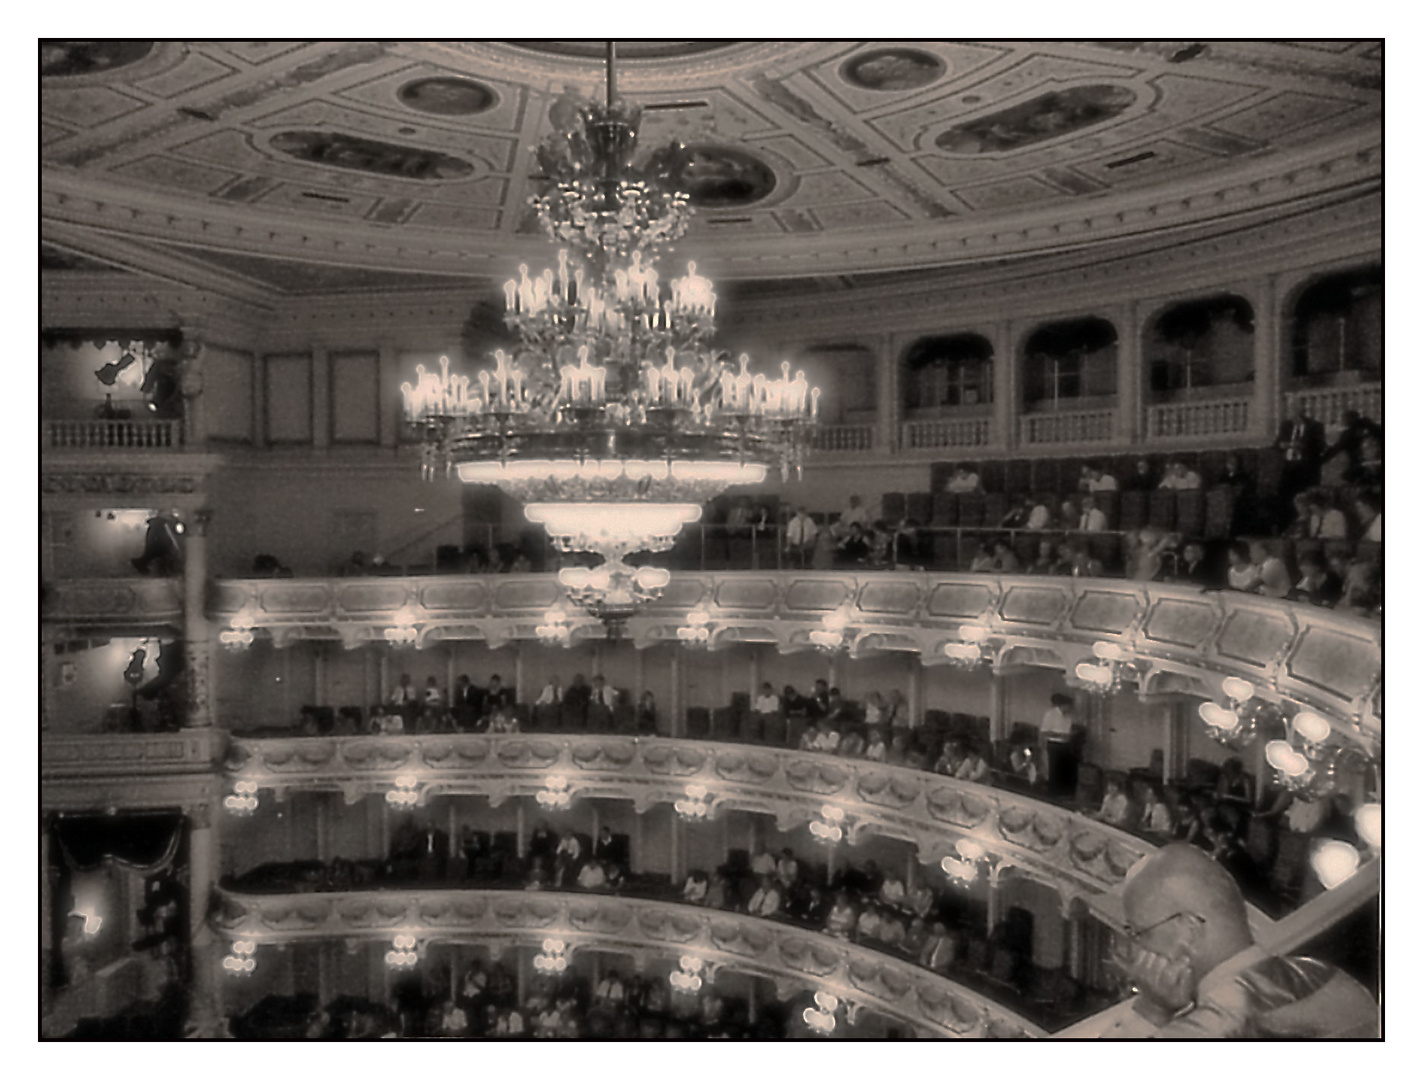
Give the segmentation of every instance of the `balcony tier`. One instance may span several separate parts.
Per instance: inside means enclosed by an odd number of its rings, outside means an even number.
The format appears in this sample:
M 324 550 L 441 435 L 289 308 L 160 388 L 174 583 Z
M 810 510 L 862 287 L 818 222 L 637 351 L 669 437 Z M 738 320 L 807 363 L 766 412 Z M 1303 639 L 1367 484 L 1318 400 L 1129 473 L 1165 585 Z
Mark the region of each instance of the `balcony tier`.
M 773 979 L 783 998 L 801 989 L 827 989 L 914 1028 L 919 1035 L 932 1038 L 1044 1038 L 1047 1033 L 1006 1008 L 921 967 L 830 936 L 762 918 L 659 901 L 603 895 L 456 890 L 358 892 L 291 895 L 256 895 L 219 890 L 220 909 L 212 921 L 221 936 L 275 946 L 327 938 L 387 940 L 399 932 L 427 941 L 484 944 L 497 953 L 513 945 L 539 947 L 545 938 L 558 937 L 574 949 L 584 945 L 639 956 L 676 957 L 691 953 L 714 965 Z

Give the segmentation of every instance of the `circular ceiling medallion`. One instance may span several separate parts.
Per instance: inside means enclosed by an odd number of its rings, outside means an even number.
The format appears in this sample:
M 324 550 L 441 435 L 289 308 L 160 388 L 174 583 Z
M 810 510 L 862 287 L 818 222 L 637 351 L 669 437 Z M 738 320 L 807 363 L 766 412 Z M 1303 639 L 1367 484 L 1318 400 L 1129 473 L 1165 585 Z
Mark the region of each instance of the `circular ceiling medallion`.
M 942 59 L 926 52 L 904 48 L 886 48 L 863 52 L 846 61 L 840 69 L 841 77 L 853 86 L 876 91 L 902 91 L 920 88 L 934 82 L 946 73 L 946 65 Z
M 98 74 L 133 64 L 146 57 L 154 48 L 154 41 L 114 40 L 48 40 L 39 42 L 41 77 L 68 77 Z
M 662 59 L 695 56 L 739 43 L 731 40 L 661 40 L 629 41 L 617 40 L 615 53 L 619 59 Z M 606 56 L 606 43 L 602 41 L 580 40 L 569 41 L 549 40 L 510 40 L 508 44 L 527 50 L 549 55 L 573 58 L 603 60 Z
M 458 116 L 478 114 L 491 108 L 499 100 L 496 91 L 484 84 L 472 79 L 452 77 L 433 77 L 415 80 L 404 84 L 397 89 L 397 96 L 401 103 L 412 109 L 429 114 L 447 116 Z
M 677 189 L 686 193 L 694 206 L 706 208 L 725 208 L 746 206 L 764 198 L 774 190 L 777 182 L 775 173 L 763 160 L 745 151 L 718 146 L 693 145 L 686 147 L 673 181 Z

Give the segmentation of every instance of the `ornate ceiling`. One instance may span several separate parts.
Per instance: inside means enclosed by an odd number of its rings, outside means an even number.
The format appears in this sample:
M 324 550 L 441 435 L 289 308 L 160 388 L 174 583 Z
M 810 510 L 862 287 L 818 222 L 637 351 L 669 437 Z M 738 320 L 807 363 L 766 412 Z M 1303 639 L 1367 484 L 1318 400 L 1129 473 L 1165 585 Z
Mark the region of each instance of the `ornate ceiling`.
M 676 138 L 696 150 L 683 179 L 700 210 L 678 256 L 697 258 L 721 278 L 825 277 L 981 262 L 1194 230 L 1218 230 L 1376 189 L 1381 183 L 1382 43 L 1375 41 L 1281 42 L 660 41 L 622 43 L 618 89 L 645 106 L 643 152 Z M 299 293 L 503 280 L 521 260 L 543 254 L 525 204 L 540 185 L 529 150 L 548 130 L 548 105 L 568 86 L 601 93 L 601 47 L 590 42 L 90 42 L 41 43 L 42 233 L 50 272 L 83 267 L 84 260 L 166 276 Z

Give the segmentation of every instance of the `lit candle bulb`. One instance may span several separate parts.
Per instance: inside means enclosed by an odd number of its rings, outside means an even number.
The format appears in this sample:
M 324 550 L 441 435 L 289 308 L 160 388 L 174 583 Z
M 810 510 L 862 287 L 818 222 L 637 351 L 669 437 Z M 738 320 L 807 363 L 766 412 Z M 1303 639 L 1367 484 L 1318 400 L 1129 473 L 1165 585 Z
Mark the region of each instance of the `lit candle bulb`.
M 666 364 L 662 371 L 662 377 L 664 381 L 664 392 L 666 396 L 665 404 L 674 404 L 678 383 L 678 375 L 675 365 L 675 348 L 669 346 L 666 350 Z
M 818 403 L 821 392 L 817 386 L 810 391 L 811 409 L 811 416 L 813 420 L 818 414 Z
M 558 256 L 558 271 L 559 293 L 565 303 L 568 302 L 569 270 L 568 265 L 568 253 L 566 249 L 560 249 Z
M 513 312 L 516 310 L 516 302 L 517 284 L 512 278 L 504 283 L 504 290 L 506 298 L 506 311 Z
M 528 276 L 528 266 L 522 263 L 519 267 L 520 279 L 518 290 L 518 307 L 515 309 L 527 314 L 530 310 L 533 302 L 533 286 Z

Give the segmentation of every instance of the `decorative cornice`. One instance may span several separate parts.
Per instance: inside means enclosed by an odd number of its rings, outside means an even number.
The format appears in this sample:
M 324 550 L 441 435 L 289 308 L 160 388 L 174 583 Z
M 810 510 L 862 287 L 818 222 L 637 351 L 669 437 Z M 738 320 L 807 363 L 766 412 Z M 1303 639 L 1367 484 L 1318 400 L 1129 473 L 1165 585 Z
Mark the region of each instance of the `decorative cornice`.
M 1025 214 L 1012 212 L 810 237 L 707 237 L 698 244 L 697 257 L 713 275 L 724 278 L 792 277 L 941 266 L 1080 248 L 1109 240 L 1152 234 L 1241 214 L 1255 213 L 1378 186 L 1381 176 L 1381 125 L 1373 122 L 1345 136 L 1289 154 L 1275 155 L 1172 185 L 1125 192 L 1091 201 L 1090 208 L 1071 204 Z M 486 274 L 504 271 L 511 259 L 528 258 L 529 238 L 513 235 L 452 236 L 450 231 L 404 227 L 398 233 L 240 207 L 226 207 L 168 192 L 151 192 L 47 168 L 41 177 L 41 209 L 44 220 L 153 240 L 273 257 L 431 273 Z
M 713 649 L 741 642 L 775 645 L 783 654 L 811 650 L 810 632 L 827 612 L 849 603 L 856 635 L 852 656 L 891 651 L 918 655 L 926 665 L 946 663 L 941 649 L 966 621 L 983 625 L 1000 644 L 995 660 L 1003 665 L 1029 655 L 1033 664 L 1071 671 L 1099 640 L 1116 641 L 1153 665 L 1140 689 L 1147 694 L 1164 678 L 1203 697 L 1216 695 L 1225 676 L 1246 677 L 1266 696 L 1297 702 L 1328 716 L 1341 736 L 1371 751 L 1382 744 L 1381 721 L 1375 711 L 1381 676 L 1380 626 L 1325 609 L 1237 593 L 1210 592 L 1187 586 L 1095 578 L 896 572 L 749 572 L 674 575 L 661 599 L 627 622 L 627 635 L 638 649 L 676 640 L 690 608 L 707 603 L 715 629 Z M 420 648 L 442 640 L 484 640 L 494 649 L 514 640 L 537 640 L 536 627 L 562 593 L 553 574 L 449 577 L 227 580 L 215 584 L 211 615 L 224 623 L 240 611 L 281 648 L 304 640 L 340 640 L 348 649 L 379 641 L 401 613 L 413 619 Z
M 261 897 L 220 888 L 213 926 L 221 936 L 269 945 L 328 939 L 385 940 L 397 933 L 413 935 L 421 941 L 476 943 L 500 951 L 514 945 L 537 945 L 552 935 L 565 940 L 573 951 L 584 945 L 642 956 L 698 955 L 713 966 L 771 978 L 784 998 L 801 988 L 825 989 L 913 1027 L 920 1036 L 935 1038 L 1046 1038 L 1046 1032 L 1005 1007 L 914 964 L 832 937 L 776 921 L 660 901 L 603 895 L 455 890 L 358 892 Z
M 40 745 L 40 772 L 45 783 L 64 778 L 84 778 L 121 777 L 125 779 L 166 776 L 170 774 L 198 774 L 212 778 L 215 760 L 220 758 L 224 735 L 209 729 L 148 735 L 127 734 L 100 736 L 43 736 Z
M 154 622 L 181 622 L 183 615 L 182 582 L 180 578 L 149 578 L 134 577 L 118 579 L 65 579 L 51 583 L 42 614 L 44 621 L 53 623 L 114 624 L 150 624 Z

